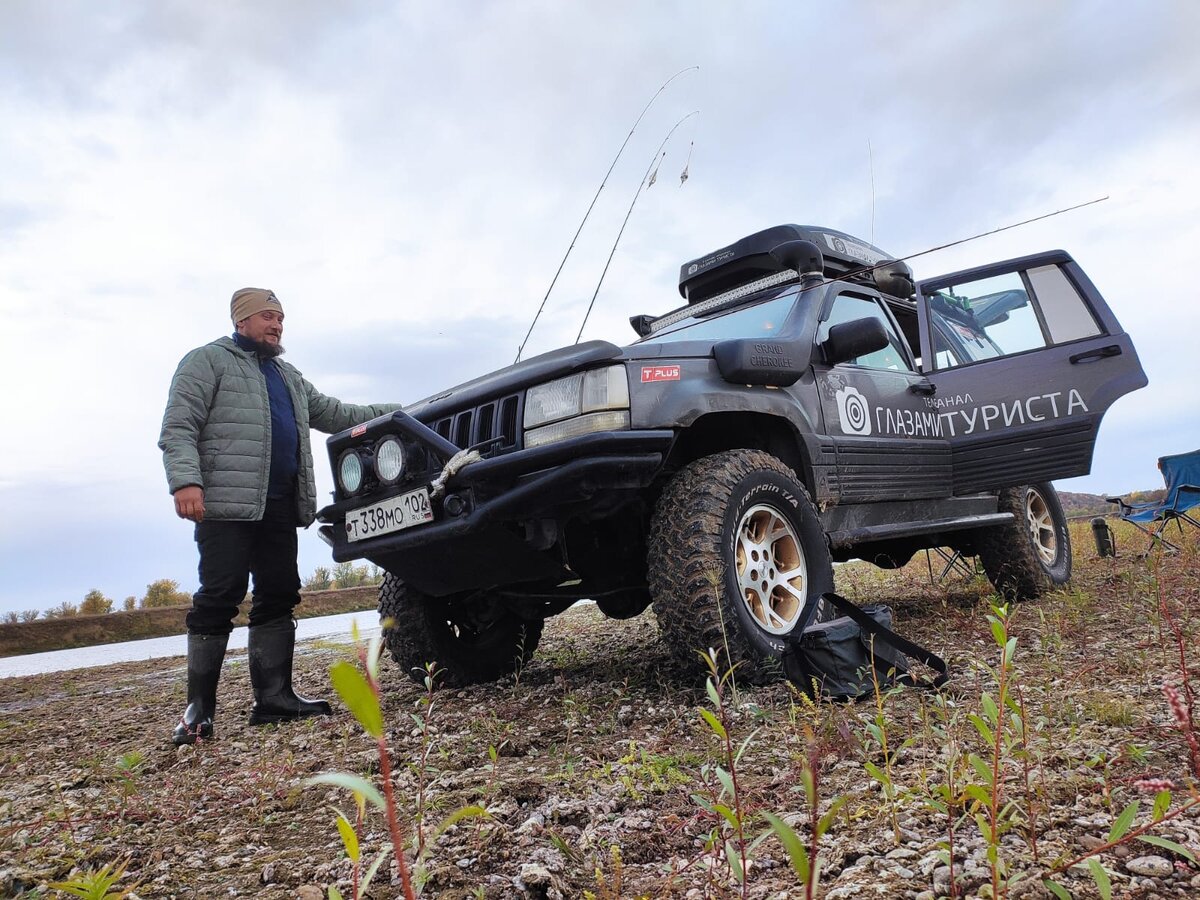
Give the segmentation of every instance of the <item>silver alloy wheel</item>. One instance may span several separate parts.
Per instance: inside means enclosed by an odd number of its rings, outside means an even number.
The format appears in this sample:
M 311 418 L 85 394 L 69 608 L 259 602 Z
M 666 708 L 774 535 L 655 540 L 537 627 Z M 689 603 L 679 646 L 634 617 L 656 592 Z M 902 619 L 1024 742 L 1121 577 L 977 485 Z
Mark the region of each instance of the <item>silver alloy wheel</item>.
M 801 543 L 788 522 L 778 511 L 767 505 L 756 505 L 746 511 L 738 525 L 735 553 L 736 572 L 744 603 L 760 628 L 773 634 L 785 634 L 790 632 L 806 607 L 808 596 L 808 576 L 806 560 Z
M 1051 512 L 1044 497 L 1037 490 L 1027 490 L 1025 501 L 1026 519 L 1032 541 L 1040 560 L 1047 566 L 1053 565 L 1058 555 L 1058 540 Z

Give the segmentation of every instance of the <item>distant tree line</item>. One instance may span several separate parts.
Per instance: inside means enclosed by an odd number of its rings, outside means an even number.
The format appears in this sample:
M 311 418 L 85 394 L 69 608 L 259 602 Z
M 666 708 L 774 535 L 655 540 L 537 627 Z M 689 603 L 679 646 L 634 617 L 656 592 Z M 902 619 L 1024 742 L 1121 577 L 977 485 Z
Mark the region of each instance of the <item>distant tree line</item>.
M 306 591 L 320 591 L 377 585 L 382 582 L 384 574 L 382 569 L 374 565 L 355 565 L 349 561 L 337 564 L 332 570 L 325 567 L 317 567 L 311 576 L 303 582 L 302 589 Z
M 98 589 L 90 589 L 79 604 L 65 601 L 44 611 L 32 610 L 6 612 L 0 618 L 0 622 L 11 624 L 22 622 L 31 622 L 39 618 L 56 619 L 107 614 L 113 612 L 116 607 L 115 602 Z M 191 594 L 180 590 L 178 582 L 168 579 L 160 579 L 149 584 L 144 595 L 140 598 L 131 595 L 125 598 L 121 605 L 123 611 L 187 605 L 191 604 Z
M 79 604 L 66 601 L 44 611 L 35 610 L 11 611 L 0 614 L 0 623 L 11 624 L 34 621 L 38 619 L 56 619 L 109 614 L 116 608 L 115 602 L 97 589 L 90 589 Z M 317 591 L 375 585 L 382 583 L 384 571 L 375 565 L 356 565 L 346 562 L 336 565 L 332 570 L 319 566 L 303 584 L 302 590 Z M 131 595 L 125 598 L 120 608 L 125 611 L 190 605 L 192 598 L 190 593 L 180 590 L 178 582 L 168 579 L 160 579 L 148 585 L 145 594 L 140 598 Z

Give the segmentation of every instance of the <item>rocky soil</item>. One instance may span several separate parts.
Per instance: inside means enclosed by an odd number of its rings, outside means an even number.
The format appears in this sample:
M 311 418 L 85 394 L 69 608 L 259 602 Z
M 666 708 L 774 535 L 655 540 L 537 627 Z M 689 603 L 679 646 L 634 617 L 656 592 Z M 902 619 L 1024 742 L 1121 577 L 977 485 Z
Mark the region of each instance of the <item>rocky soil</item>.
M 1195 780 L 1200 758 L 1164 695 L 1163 683 L 1200 690 L 1200 578 L 1195 539 L 1180 556 L 1139 558 L 1136 536 L 1119 532 L 1120 558 L 1097 561 L 1085 525 L 1074 530 L 1076 573 L 1072 588 L 1015 608 L 1009 627 L 1017 643 L 1007 686 L 1013 700 L 998 752 L 970 717 L 987 722 L 989 698 L 998 697 L 999 650 L 987 618 L 993 598 L 982 578 L 931 581 L 923 554 L 898 573 L 851 565 L 839 569 L 839 589 L 853 599 L 890 602 L 900 631 L 947 657 L 954 677 L 941 695 L 905 688 L 853 705 L 813 704 L 786 683 L 757 688 L 727 681 L 717 709 L 700 678 L 674 669 L 650 613 L 626 622 L 606 620 L 590 605 L 550 621 L 539 651 L 517 679 L 465 690 L 425 691 L 384 660 L 386 736 L 403 829 L 424 834 L 424 852 L 407 851 L 424 897 L 802 897 L 806 890 L 781 842 L 768 830 L 764 813 L 775 814 L 810 841 L 804 771 L 815 770 L 818 813 L 842 802 L 819 846 L 819 895 L 827 898 L 977 896 L 992 888 L 989 848 L 1007 875 L 1012 898 L 1051 897 L 1041 877 L 1090 852 L 1102 871 L 1096 875 L 1085 861 L 1052 877 L 1075 897 L 1097 897 L 1104 882 L 1117 897 L 1200 897 L 1200 810 Z M 0 895 L 57 896 L 49 882 L 85 878 L 107 864 L 126 867 L 116 886 L 138 897 L 325 898 L 330 885 L 353 897 L 352 870 L 336 826 L 334 808 L 356 817 L 349 792 L 305 781 L 320 772 L 352 772 L 379 781 L 376 747 L 349 712 L 286 727 L 248 728 L 249 686 L 243 653 L 228 659 L 220 690 L 217 740 L 176 750 L 166 739 L 184 703 L 182 658 L 0 681 Z M 304 645 L 297 666 L 301 688 L 330 696 L 328 666 L 355 653 L 350 645 Z M 369 807 L 360 840 L 368 862 L 388 840 L 384 816 Z M 395 863 L 386 862 L 368 896 L 402 897 Z M 999 769 L 999 834 L 988 842 L 988 795 L 992 769 Z M 724 720 L 734 748 L 746 745 L 734 766 L 701 708 Z M 436 827 L 449 813 L 478 804 L 489 816 L 464 818 L 438 837 Z M 1110 840 L 1114 823 L 1134 800 L 1140 801 L 1123 842 Z M 1171 790 L 1163 821 L 1152 823 L 1155 795 Z M 744 843 L 713 803 L 743 821 Z M 735 796 L 723 787 L 717 766 L 734 773 Z

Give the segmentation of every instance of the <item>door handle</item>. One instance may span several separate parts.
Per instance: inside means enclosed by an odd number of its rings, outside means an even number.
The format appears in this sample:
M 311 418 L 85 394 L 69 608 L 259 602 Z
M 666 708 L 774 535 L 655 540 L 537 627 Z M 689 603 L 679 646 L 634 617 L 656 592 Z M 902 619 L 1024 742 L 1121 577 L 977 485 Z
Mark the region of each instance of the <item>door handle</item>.
M 935 394 L 937 389 L 935 384 L 927 380 L 922 381 L 911 384 L 908 389 L 911 392 L 924 395 L 931 395 Z
M 1069 363 L 1076 364 L 1121 355 L 1122 351 L 1120 346 L 1115 344 L 1069 356 Z

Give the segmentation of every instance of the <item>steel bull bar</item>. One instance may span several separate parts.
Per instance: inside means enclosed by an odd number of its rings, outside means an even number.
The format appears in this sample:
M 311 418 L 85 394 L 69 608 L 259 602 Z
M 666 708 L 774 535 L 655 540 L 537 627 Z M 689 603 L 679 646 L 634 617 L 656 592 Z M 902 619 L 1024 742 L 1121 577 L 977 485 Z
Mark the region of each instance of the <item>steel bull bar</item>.
M 637 490 L 649 484 L 658 472 L 676 435 L 671 429 L 600 432 L 470 463 L 447 479 L 445 486 L 447 498 L 465 490 L 473 496 L 460 515 L 448 515 L 444 503 L 437 521 L 351 543 L 334 529 L 348 511 L 414 488 L 413 482 L 371 498 L 351 497 L 325 507 L 318 513 L 320 535 L 332 547 L 335 562 L 400 553 L 443 541 L 455 541 L 501 521 L 534 518 L 550 509 L 585 501 L 603 490 Z M 360 442 L 373 442 L 388 434 L 399 434 L 427 447 L 443 464 L 463 450 L 402 410 L 369 422 L 365 430 L 351 429 L 328 439 L 329 454 L 334 467 L 343 449 Z

